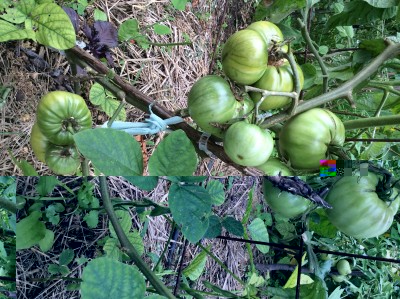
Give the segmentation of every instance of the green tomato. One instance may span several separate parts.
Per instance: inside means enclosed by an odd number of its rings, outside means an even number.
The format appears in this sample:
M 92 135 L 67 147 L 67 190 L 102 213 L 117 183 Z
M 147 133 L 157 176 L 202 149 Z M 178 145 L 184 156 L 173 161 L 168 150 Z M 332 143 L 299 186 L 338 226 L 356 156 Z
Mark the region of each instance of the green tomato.
M 346 278 L 346 276 L 342 275 L 331 275 L 332 279 L 336 282 L 340 283 L 344 281 Z
M 188 107 L 189 113 L 192 118 L 202 130 L 218 137 L 222 138 L 224 131 L 218 124 L 224 124 L 231 120 L 239 106 L 239 105 L 234 96 L 227 81 L 220 77 L 215 75 L 210 75 L 201 78 L 193 85 L 189 93 L 188 100 Z
M 270 22 L 266 21 L 259 21 L 253 23 L 246 28 L 246 29 L 250 29 L 255 31 L 259 33 L 263 38 L 269 49 L 270 47 L 277 43 L 283 42 L 282 41 L 284 40 L 283 35 L 280 29 L 274 24 Z M 287 52 L 288 48 L 287 44 L 281 48 L 285 52 Z
M 266 69 L 268 61 L 268 48 L 262 36 L 256 31 L 248 29 L 244 29 L 237 32 L 230 36 L 223 47 L 222 56 L 222 62 L 223 70 L 228 77 L 239 84 L 250 85 L 259 80 L 264 73 Z
M 232 161 L 243 166 L 257 166 L 266 162 L 272 153 L 274 142 L 272 137 L 267 131 L 262 129 L 256 125 L 247 123 L 243 121 L 239 121 L 230 126 L 226 132 L 224 138 L 224 142 L 223 144 L 225 152 Z
M 45 155 L 50 143 L 47 137 L 43 135 L 38 126 L 36 122 L 32 128 L 31 132 L 30 141 L 31 147 L 35 155 L 39 161 L 44 162 L 45 162 Z
M 274 212 L 279 214 L 287 218 L 293 218 L 298 216 L 302 214 L 307 211 L 310 207 L 312 203 L 307 199 L 301 196 L 293 194 L 288 192 L 282 191 L 277 187 L 274 187 L 272 183 L 268 180 L 264 178 L 263 183 L 263 192 L 264 198 L 269 206 Z
M 46 163 L 51 170 L 55 173 L 59 175 L 71 175 L 75 174 L 77 170 L 80 165 L 80 156 L 75 146 L 73 145 L 62 146 L 50 144 L 46 152 L 45 159 Z
M 239 118 L 243 117 L 248 114 L 252 114 L 249 112 L 253 111 L 254 107 L 255 106 L 253 101 L 251 99 L 247 98 L 246 98 L 242 101 L 238 101 L 237 109 L 236 109 L 233 117 L 232 118 L 232 119 Z
M 290 65 L 288 61 L 284 60 L 283 64 L 277 66 L 269 65 L 260 80 L 257 81 L 253 86 L 261 89 L 270 91 L 287 92 L 291 92 L 295 89 L 294 82 L 293 73 Z M 267 96 L 260 105 L 260 110 L 267 110 L 281 108 L 291 103 L 292 98 L 284 96 Z M 296 64 L 299 76 L 300 84 L 300 90 L 304 84 L 304 78 L 303 73 L 300 67 Z M 258 92 L 251 92 L 250 95 L 255 103 L 259 102 L 261 98 L 261 94 Z
M 369 172 L 367 176 L 345 176 L 340 178 L 332 187 L 325 200 L 332 206 L 332 209 L 327 209 L 326 211 L 328 218 L 334 226 L 346 234 L 355 238 L 369 238 L 376 237 L 386 232 L 391 226 L 395 215 L 399 209 L 400 201 L 400 195 L 395 199 L 398 194 L 398 190 L 394 188 L 391 197 L 392 201 L 383 201 L 376 192 L 379 180 L 376 174 Z
M 279 147 L 282 155 L 289 161 L 291 166 L 296 169 L 303 169 L 318 170 L 320 165 L 320 160 L 335 158 L 329 153 L 328 149 L 329 145 L 342 146 L 345 139 L 345 129 L 343 124 L 337 116 L 328 110 L 319 108 L 314 108 L 293 117 L 286 122 L 281 131 L 279 137 Z
M 293 176 L 294 174 L 290 169 L 289 167 L 288 167 L 277 158 L 270 158 L 265 163 L 261 165 L 256 167 L 258 169 L 264 172 L 265 175 L 271 176 L 275 176 L 280 174 L 282 176 Z
M 39 103 L 37 110 L 37 123 L 41 131 L 49 140 L 51 142 L 58 145 L 69 145 L 74 143 L 73 136 L 76 132 L 91 128 L 92 121 L 90 112 L 83 98 L 75 94 L 63 91 L 54 91 L 43 96 Z
M 340 275 L 346 275 L 351 274 L 352 270 L 351 269 L 350 263 L 345 259 L 341 259 L 336 263 L 336 267 Z

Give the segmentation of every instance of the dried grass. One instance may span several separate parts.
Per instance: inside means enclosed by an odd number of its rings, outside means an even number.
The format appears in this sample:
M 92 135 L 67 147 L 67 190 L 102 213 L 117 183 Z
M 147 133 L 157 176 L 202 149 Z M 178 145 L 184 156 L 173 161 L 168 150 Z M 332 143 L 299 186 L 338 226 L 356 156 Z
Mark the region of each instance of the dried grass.
M 167 47 L 151 46 L 146 51 L 132 44 L 112 50 L 117 67 L 116 72 L 135 85 L 139 89 L 161 103 L 168 109 L 174 111 L 186 107 L 187 95 L 194 82 L 204 75 L 209 73 L 210 64 L 219 58 L 213 56 L 214 51 L 229 35 L 250 22 L 251 2 L 227 0 L 194 0 L 187 6 L 187 10 L 182 12 L 172 9 L 169 0 L 130 1 L 114 0 L 99 0 L 87 9 L 89 16 L 96 7 L 102 10 L 108 15 L 110 21 L 118 26 L 125 20 L 132 18 L 137 19 L 142 29 L 159 22 L 172 28 L 171 35 L 157 35 L 150 29 L 145 31 L 149 39 L 155 43 L 183 42 L 186 34 L 194 44 L 191 46 L 181 46 Z M 22 175 L 21 171 L 15 167 L 7 150 L 9 149 L 17 159 L 25 159 L 35 167 L 40 175 L 52 174 L 45 165 L 37 161 L 31 150 L 29 142 L 30 131 L 35 119 L 35 110 L 40 97 L 52 90 L 67 88 L 70 82 L 57 83 L 51 76 L 52 71 L 59 69 L 63 75 L 68 75 L 69 67 L 64 57 L 49 49 L 26 42 L 0 43 L 0 84 L 9 86 L 13 88 L 7 104 L 1 111 L 0 124 L 3 133 L 0 137 L 0 175 Z M 211 163 L 207 159 L 200 164 L 196 174 L 215 175 L 236 175 L 240 173 L 218 160 Z M 19 51 L 20 47 L 34 51 L 47 62 L 48 67 L 36 65 L 23 53 Z M 144 113 L 130 106 L 128 110 L 128 120 L 133 121 L 143 120 Z M 104 115 L 90 105 L 93 115 L 94 124 L 104 122 Z M 163 135 L 155 135 L 153 141 L 157 144 Z M 212 72 L 218 71 L 215 63 Z

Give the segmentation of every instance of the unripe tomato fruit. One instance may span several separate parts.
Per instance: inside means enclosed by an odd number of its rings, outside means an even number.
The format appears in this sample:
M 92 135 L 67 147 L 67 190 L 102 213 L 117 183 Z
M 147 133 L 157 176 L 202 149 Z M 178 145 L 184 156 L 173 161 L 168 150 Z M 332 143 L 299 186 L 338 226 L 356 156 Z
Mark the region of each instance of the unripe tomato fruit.
M 351 269 L 350 263 L 345 259 L 341 259 L 336 263 L 336 267 L 340 275 L 346 275 L 351 274 L 352 270 Z
M 286 59 L 280 66 L 269 65 L 263 75 L 253 86 L 264 90 L 273 91 L 286 92 L 290 92 L 294 91 L 294 79 L 292 70 L 289 63 Z M 267 96 L 260 105 L 260 110 L 267 110 L 281 108 L 291 103 L 292 98 L 284 96 Z M 304 78 L 303 73 L 300 67 L 296 64 L 299 76 L 300 84 L 300 89 L 302 89 L 304 82 Z M 254 102 L 256 103 L 262 98 L 261 93 L 257 92 L 251 92 L 250 95 Z
M 37 110 L 37 123 L 41 132 L 48 138 L 50 142 L 59 145 L 69 145 L 74 143 L 73 136 L 76 133 L 83 130 L 91 128 L 92 121 L 90 112 L 83 98 L 75 94 L 63 91 L 54 91 L 46 94 L 40 101 Z
M 344 275 L 331 275 L 331 276 L 334 281 L 339 283 L 344 281 L 346 278 Z
M 256 168 L 264 172 L 265 175 L 271 176 L 275 176 L 280 174 L 282 176 L 291 176 L 295 174 L 283 163 L 277 158 L 270 158 L 263 164 L 259 166 L 256 166 Z
M 398 190 L 394 188 L 391 197 L 392 201 L 385 201 L 380 198 L 376 191 L 378 185 L 379 179 L 376 174 L 369 172 L 367 176 L 345 176 L 336 181 L 330 190 L 325 200 L 332 206 L 332 209 L 327 209 L 326 211 L 328 218 L 339 230 L 352 237 L 357 238 L 369 238 L 376 237 L 386 232 L 391 226 L 400 204 L 400 196 L 396 197 L 398 194 Z
M 234 96 L 227 81 L 220 77 L 215 75 L 210 75 L 200 78 L 192 87 L 188 96 L 188 107 L 189 113 L 192 118 L 202 130 L 218 137 L 222 138 L 223 134 L 223 129 L 212 124 L 223 124 L 232 119 L 240 105 Z
M 249 29 L 246 29 L 238 31 L 228 38 L 223 48 L 222 55 L 222 62 L 223 70 L 228 77 L 239 84 L 248 85 L 252 84 L 259 80 L 265 71 L 268 63 L 268 47 L 263 38 L 258 32 Z
M 243 166 L 257 166 L 266 162 L 272 153 L 274 142 L 271 135 L 267 131 L 262 129 L 256 125 L 242 121 L 238 121 L 229 127 L 224 136 L 224 142 L 223 144 L 225 152 L 232 161 Z
M 38 160 L 45 163 L 45 155 L 50 143 L 46 136 L 45 137 L 38 127 L 37 123 L 35 123 L 32 128 L 31 132 L 30 141 L 31 147 L 34 153 Z
M 258 21 L 249 25 L 246 29 L 250 29 L 255 31 L 261 35 L 268 47 L 269 50 L 274 44 L 282 42 L 284 38 L 282 33 L 280 29 L 274 24 L 270 22 L 266 21 Z M 281 49 L 285 52 L 287 52 L 287 45 L 286 45 Z
M 73 145 L 62 146 L 50 144 L 46 152 L 45 159 L 46 163 L 51 170 L 55 173 L 59 175 L 71 175 L 75 174 L 77 170 L 80 165 L 80 156 L 75 146 Z
M 281 131 L 279 137 L 279 147 L 282 155 L 289 161 L 291 166 L 296 169 L 310 169 L 315 170 L 319 169 L 320 161 L 326 159 L 333 158 L 327 149 L 331 145 L 342 146 L 345 140 L 345 129 L 341 120 L 333 113 L 328 110 L 319 108 L 314 108 L 294 116 L 286 122 Z
M 264 198 L 272 210 L 277 213 L 287 218 L 293 218 L 298 216 L 302 214 L 308 210 L 311 205 L 311 201 L 301 196 L 293 194 L 288 192 L 282 191 L 277 187 L 274 187 L 272 183 L 268 180 L 264 178 L 263 183 L 263 192 Z

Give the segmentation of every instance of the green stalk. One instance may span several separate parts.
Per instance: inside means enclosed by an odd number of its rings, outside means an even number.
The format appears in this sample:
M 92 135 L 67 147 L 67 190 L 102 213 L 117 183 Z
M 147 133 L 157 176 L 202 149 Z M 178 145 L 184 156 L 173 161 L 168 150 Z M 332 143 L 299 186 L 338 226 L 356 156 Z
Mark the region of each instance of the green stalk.
M 134 247 L 130 242 L 124 232 L 120 224 L 116 215 L 109 195 L 106 177 L 104 176 L 99 176 L 100 184 L 100 189 L 103 202 L 106 211 L 114 228 L 119 240 L 121 244 L 126 250 L 127 255 L 131 258 L 139 269 L 154 287 L 160 295 L 164 296 L 171 299 L 177 299 L 171 292 L 163 283 L 152 271 L 148 265 L 143 261 L 138 253 Z
M 0 198 L 0 208 L 2 208 L 14 214 L 16 214 L 17 210 L 17 205 L 9 200 L 8 200 L 4 198 Z
M 350 120 L 343 123 L 345 127 L 345 130 L 350 130 L 366 128 L 371 127 L 378 127 L 392 125 L 399 125 L 400 123 L 400 115 L 396 115 L 392 116 L 389 116 L 373 117 L 365 119 L 365 118 L 354 120 Z

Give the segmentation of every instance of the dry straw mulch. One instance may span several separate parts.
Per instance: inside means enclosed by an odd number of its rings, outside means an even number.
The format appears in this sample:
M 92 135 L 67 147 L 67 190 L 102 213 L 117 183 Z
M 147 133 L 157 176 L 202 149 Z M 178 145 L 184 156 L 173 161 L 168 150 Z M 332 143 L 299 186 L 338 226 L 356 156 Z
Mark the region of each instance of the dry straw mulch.
M 150 29 L 144 31 L 152 42 L 161 43 L 184 42 L 184 36 L 188 36 L 193 43 L 191 46 L 181 46 L 167 47 L 151 46 L 145 51 L 133 43 L 113 49 L 116 73 L 133 83 L 137 77 L 136 87 L 159 102 L 170 110 L 175 111 L 186 107 L 187 95 L 193 83 L 203 75 L 221 72 L 218 63 L 221 45 L 230 34 L 244 27 L 251 22 L 253 1 L 217 0 L 194 0 L 187 4 L 186 11 L 178 11 L 172 8 L 169 0 L 126 1 L 116 0 L 96 0 L 87 9 L 86 21 L 91 21 L 95 7 L 100 9 L 108 15 L 110 21 L 117 27 L 126 19 L 138 19 L 141 28 L 147 28 L 156 23 L 167 25 L 173 30 L 171 35 L 157 35 Z M 0 84 L 12 87 L 12 91 L 5 106 L 1 109 L 0 124 L 1 129 L 0 140 L 0 175 L 22 175 L 21 171 L 14 165 L 8 152 L 9 149 L 17 159 L 24 159 L 33 165 L 40 175 L 52 174 L 43 163 L 37 161 L 32 152 L 29 142 L 30 131 L 35 121 L 36 106 L 40 98 L 49 91 L 68 89 L 73 85 L 70 80 L 70 67 L 64 56 L 55 51 L 28 41 L 0 43 Z M 231 175 L 239 173 L 234 169 L 218 160 L 211 163 L 205 161 L 200 164 L 197 174 L 220 174 Z M 142 121 L 145 114 L 133 107 L 128 107 L 128 121 Z M 106 118 L 101 111 L 89 104 L 95 125 L 104 123 Z M 150 138 L 156 145 L 164 134 L 159 134 Z M 84 98 L 88 98 L 89 85 L 84 85 Z M 153 151 L 150 146 L 149 155 Z

